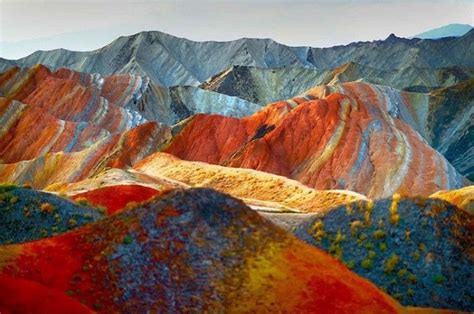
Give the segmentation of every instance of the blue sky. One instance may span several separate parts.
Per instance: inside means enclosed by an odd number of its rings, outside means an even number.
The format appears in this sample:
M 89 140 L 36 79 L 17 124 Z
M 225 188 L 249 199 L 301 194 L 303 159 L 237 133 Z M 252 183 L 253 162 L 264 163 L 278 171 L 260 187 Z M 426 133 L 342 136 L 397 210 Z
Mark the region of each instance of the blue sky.
M 391 33 L 406 37 L 450 23 L 459 23 L 474 24 L 474 1 L 456 0 L 400 0 L 396 1 L 380 0 L 294 0 L 290 1 L 276 0 L 242 0 L 232 1 L 228 0 L 120 1 L 87 1 L 0 0 L 0 57 L 9 58 L 18 58 L 29 54 L 38 49 L 45 50 L 57 48 L 65 48 L 75 50 L 90 50 L 99 48 L 121 35 L 127 35 L 146 30 L 159 30 L 181 37 L 197 40 L 229 40 L 245 37 L 269 37 L 289 45 L 308 45 L 318 47 L 325 47 L 357 41 L 381 39 L 385 38 Z

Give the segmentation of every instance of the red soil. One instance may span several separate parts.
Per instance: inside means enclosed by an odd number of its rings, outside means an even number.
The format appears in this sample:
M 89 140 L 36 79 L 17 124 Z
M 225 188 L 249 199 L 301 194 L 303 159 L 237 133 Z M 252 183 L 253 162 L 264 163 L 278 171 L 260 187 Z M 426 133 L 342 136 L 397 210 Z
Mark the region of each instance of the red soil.
M 137 185 L 115 185 L 113 186 L 108 186 L 74 195 L 71 199 L 75 200 L 85 198 L 92 204 L 95 206 L 101 206 L 107 208 L 107 214 L 110 215 L 117 213 L 126 207 L 130 202 L 140 203 L 148 200 L 161 193 L 159 191 L 145 186 Z
M 89 308 L 68 296 L 63 292 L 48 288 L 35 282 L 11 277 L 4 275 L 0 275 L 0 287 L 2 287 L 0 295 L 0 313 L 4 314 L 17 313 L 44 313 L 53 314 L 68 313 L 72 314 L 93 313 Z

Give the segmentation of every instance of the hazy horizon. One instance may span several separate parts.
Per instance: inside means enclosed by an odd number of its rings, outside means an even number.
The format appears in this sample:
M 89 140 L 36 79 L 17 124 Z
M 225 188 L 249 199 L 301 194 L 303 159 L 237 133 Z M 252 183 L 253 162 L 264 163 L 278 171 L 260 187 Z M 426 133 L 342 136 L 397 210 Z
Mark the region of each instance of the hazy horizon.
M 391 32 L 401 37 L 409 37 L 422 32 L 452 23 L 473 24 L 474 2 L 461 0 L 441 1 L 408 1 L 342 0 L 334 1 L 324 0 L 316 1 L 298 0 L 289 2 L 264 0 L 252 1 L 243 0 L 239 1 L 218 0 L 196 1 L 187 0 L 173 1 L 117 1 L 113 2 L 107 1 L 34 1 L 1 1 L 0 6 L 0 57 L 11 59 L 21 58 L 37 50 L 49 50 L 59 48 L 83 51 L 97 49 L 109 43 L 118 37 L 134 34 L 139 32 L 156 30 L 197 41 L 213 40 L 220 41 L 232 40 L 244 37 L 261 38 L 271 38 L 281 43 L 292 46 L 302 46 L 325 47 L 347 44 L 351 42 L 385 39 Z

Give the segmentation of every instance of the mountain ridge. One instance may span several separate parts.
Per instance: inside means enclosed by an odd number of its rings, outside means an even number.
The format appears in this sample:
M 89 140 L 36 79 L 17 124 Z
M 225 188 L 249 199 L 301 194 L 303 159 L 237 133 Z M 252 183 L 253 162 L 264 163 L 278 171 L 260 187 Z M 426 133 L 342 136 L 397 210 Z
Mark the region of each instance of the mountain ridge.
M 380 69 L 398 69 L 403 64 L 410 64 L 423 67 L 463 66 L 474 67 L 474 61 L 468 57 L 470 52 L 474 53 L 474 45 L 471 39 L 474 34 L 473 30 L 458 38 L 451 38 L 431 41 L 399 38 L 391 36 L 384 40 L 361 42 L 327 48 L 315 48 L 302 46 L 292 47 L 282 44 L 270 39 L 250 39 L 244 38 L 228 42 L 214 41 L 197 42 L 156 31 L 138 33 L 134 35 L 120 37 L 102 48 L 87 52 L 78 52 L 62 49 L 35 52 L 27 57 L 16 60 L 0 59 L 0 71 L 15 65 L 26 66 L 41 63 L 54 69 L 64 67 L 86 72 L 96 72 L 104 75 L 108 74 L 125 73 L 149 76 L 154 82 L 164 86 L 179 85 L 198 85 L 210 77 L 233 65 L 250 65 L 268 68 L 277 68 L 289 66 L 297 66 L 321 69 L 333 68 L 351 61 L 363 64 L 377 64 Z M 380 57 L 388 54 L 393 58 Z M 201 64 L 208 64 L 204 68 Z M 398 53 L 393 53 L 394 48 Z

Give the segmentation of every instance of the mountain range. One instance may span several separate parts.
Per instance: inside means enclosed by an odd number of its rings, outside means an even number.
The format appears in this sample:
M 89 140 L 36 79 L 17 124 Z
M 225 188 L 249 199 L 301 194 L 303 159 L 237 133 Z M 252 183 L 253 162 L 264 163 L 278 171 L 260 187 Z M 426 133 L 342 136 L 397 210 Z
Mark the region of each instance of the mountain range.
M 85 52 L 63 50 L 39 51 L 19 60 L 0 60 L 0 282 L 9 292 L 0 295 L 0 312 L 121 312 L 166 311 L 252 312 L 429 313 L 446 310 L 474 311 L 472 285 L 468 279 L 473 268 L 474 142 L 474 33 L 472 29 L 462 35 L 436 39 L 402 38 L 392 35 L 383 40 L 326 48 L 290 47 L 268 39 L 242 39 L 226 42 L 197 42 L 154 31 L 119 38 L 101 49 Z

